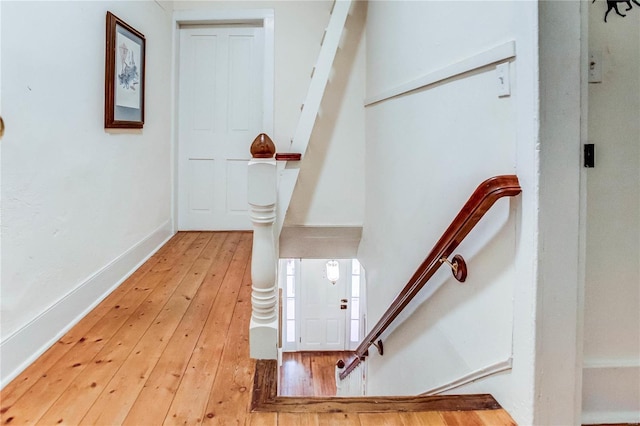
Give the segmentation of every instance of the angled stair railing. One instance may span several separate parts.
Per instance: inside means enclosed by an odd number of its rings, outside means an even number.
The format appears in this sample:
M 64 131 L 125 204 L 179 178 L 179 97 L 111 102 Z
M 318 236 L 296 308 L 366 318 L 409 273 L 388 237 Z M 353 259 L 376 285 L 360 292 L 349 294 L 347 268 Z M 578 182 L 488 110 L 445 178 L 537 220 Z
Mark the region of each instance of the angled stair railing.
M 365 359 L 371 346 L 375 346 L 381 355 L 383 351 L 382 341 L 378 339 L 424 286 L 435 273 L 444 263 L 449 264 L 455 277 L 460 281 L 464 281 L 466 277 L 466 265 L 462 256 L 457 255 L 449 262 L 449 257 L 468 234 L 497 200 L 503 197 L 514 197 L 522 192 L 516 175 L 504 175 L 490 178 L 480 184 L 408 282 L 379 320 L 356 349 L 354 359 L 345 367 L 340 369 L 339 377 L 343 380 Z

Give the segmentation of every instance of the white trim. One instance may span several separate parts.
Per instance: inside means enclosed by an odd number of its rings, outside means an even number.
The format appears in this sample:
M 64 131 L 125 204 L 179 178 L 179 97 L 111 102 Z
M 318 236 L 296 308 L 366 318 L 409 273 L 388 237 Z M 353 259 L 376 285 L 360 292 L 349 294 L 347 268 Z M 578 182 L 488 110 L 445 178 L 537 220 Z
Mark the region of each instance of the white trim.
M 196 10 L 184 10 L 174 11 L 172 32 L 173 44 L 172 50 L 173 56 L 171 107 L 173 113 L 171 118 L 172 172 L 172 209 L 173 213 L 172 224 L 173 233 L 177 231 L 179 215 L 178 206 L 178 169 L 179 165 L 178 146 L 178 118 L 179 40 L 179 31 L 181 26 L 190 25 L 208 25 L 239 23 L 261 23 L 264 30 L 264 66 L 263 71 L 264 75 L 263 100 L 263 126 L 264 132 L 273 136 L 274 124 L 275 38 L 275 13 L 273 9 L 224 10 L 216 9 L 198 9 Z
M 640 377 L 640 359 L 632 357 L 615 359 L 605 358 L 585 358 L 583 364 L 583 379 L 588 385 L 581 394 L 584 401 L 580 418 L 582 424 L 640 423 L 640 405 L 637 399 L 638 390 L 632 380 L 627 383 L 619 384 L 620 377 Z M 594 401 L 598 401 L 595 407 L 593 405 Z
M 513 40 L 494 47 L 490 49 L 468 57 L 462 60 L 426 74 L 413 80 L 389 89 L 365 99 L 365 106 L 369 106 L 413 91 L 469 72 L 496 63 L 512 59 L 516 57 L 516 50 L 515 41 Z
M 179 134 L 178 121 L 178 100 L 179 58 L 179 23 L 175 20 L 175 11 L 172 27 L 172 46 L 173 60 L 172 64 L 170 88 L 171 116 L 170 130 L 171 140 L 171 156 L 170 160 L 171 168 L 171 188 L 172 232 L 177 232 L 178 228 L 178 202 L 177 198 L 178 194 L 178 167 L 179 163 L 178 146 L 177 142 Z
M 512 370 L 512 359 L 511 357 L 505 360 L 500 361 L 474 371 L 442 385 L 432 388 L 421 394 L 422 395 L 436 395 L 465 385 L 484 378 L 506 371 Z
M 298 347 L 300 332 L 299 320 L 295 319 L 294 322 L 294 342 L 287 342 L 287 334 L 288 330 L 287 321 L 287 282 L 286 262 L 289 258 L 278 258 L 278 271 L 277 271 L 279 286 L 283 290 L 282 329 L 282 352 L 294 352 L 298 351 Z M 294 294 L 295 312 L 300 312 L 299 307 L 300 281 L 300 258 L 292 258 L 294 261 Z
M 587 227 L 587 176 L 586 169 L 579 163 L 579 193 L 578 256 L 577 311 L 576 342 L 576 369 L 574 393 L 574 418 L 578 419 L 582 417 L 583 404 L 584 334 L 585 297 L 586 279 Z M 589 8 L 590 4 L 583 2 L 580 7 L 581 19 L 580 25 L 581 41 L 580 96 L 580 146 L 588 141 L 588 49 L 588 34 Z M 582 163 L 582 156 L 579 161 Z
M 275 85 L 275 42 L 274 38 L 275 22 L 274 11 L 272 10 L 265 15 L 263 20 L 264 38 L 264 63 L 263 71 L 264 75 L 263 90 L 263 96 L 264 100 L 263 109 L 263 131 L 272 136 L 274 135 L 274 105 L 275 99 L 274 95 Z
M 274 16 L 274 9 L 243 9 L 233 10 L 211 9 L 195 9 L 193 10 L 182 10 L 174 11 L 173 18 L 174 23 L 181 25 L 195 25 L 218 24 L 241 23 L 249 21 L 263 21 L 267 19 L 273 20 Z
M 585 358 L 583 361 L 583 369 L 594 369 L 617 368 L 640 368 L 640 359 L 636 358 L 621 358 L 617 359 L 601 358 L 590 358 L 592 359 Z
M 586 425 L 620 424 L 635 424 L 640 422 L 640 411 L 630 411 L 626 412 L 595 412 L 583 413 L 581 419 L 581 424 Z
M 171 190 L 171 222 L 172 232 L 177 232 L 178 228 L 178 204 L 177 200 L 178 192 L 178 166 L 179 162 L 178 149 L 178 96 L 179 60 L 178 62 L 179 54 L 179 29 L 178 24 L 174 19 L 172 27 L 172 51 L 173 57 L 171 73 L 170 90 L 170 106 L 171 110 L 170 127 L 170 168 Z
M 27 324 L 5 339 L 0 344 L 0 358 L 2 362 L 2 368 L 0 372 L 0 388 L 5 386 L 58 340 L 134 272 L 173 236 L 170 219 L 147 236 L 84 281 Z

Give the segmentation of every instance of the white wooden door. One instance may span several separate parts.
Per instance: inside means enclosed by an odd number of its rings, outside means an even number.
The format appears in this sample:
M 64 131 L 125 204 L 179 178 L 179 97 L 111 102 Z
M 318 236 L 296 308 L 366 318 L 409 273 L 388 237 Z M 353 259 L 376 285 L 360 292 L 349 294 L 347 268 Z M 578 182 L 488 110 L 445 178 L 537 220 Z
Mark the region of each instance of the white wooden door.
M 298 350 L 309 351 L 341 351 L 346 349 L 346 321 L 348 308 L 347 283 L 351 282 L 345 266 L 349 261 L 340 261 L 340 278 L 334 285 L 327 280 L 325 268 L 327 260 L 304 259 L 301 261 L 299 314 L 300 330 L 300 340 L 298 344 Z
M 179 76 L 178 207 L 178 225 L 180 230 L 247 230 L 252 226 L 248 216 L 247 193 L 247 166 L 251 142 L 262 130 L 264 39 L 264 30 L 260 27 L 229 27 L 212 26 L 206 27 L 181 28 L 180 33 Z

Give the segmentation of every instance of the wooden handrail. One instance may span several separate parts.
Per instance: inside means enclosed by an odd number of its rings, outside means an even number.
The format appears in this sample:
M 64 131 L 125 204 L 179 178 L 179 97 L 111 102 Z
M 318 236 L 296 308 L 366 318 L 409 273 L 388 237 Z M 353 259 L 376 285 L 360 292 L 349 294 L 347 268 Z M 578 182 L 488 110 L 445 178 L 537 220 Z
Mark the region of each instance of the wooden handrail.
M 506 197 L 514 197 L 522 192 L 516 175 L 503 175 L 490 178 L 480 184 L 413 275 L 376 324 L 356 349 L 354 358 L 340 375 L 341 380 L 345 378 L 361 361 L 367 354 L 370 346 L 377 345 L 376 341 L 435 273 L 442 264 L 441 259 L 448 258 L 462 241 L 499 198 Z
M 300 161 L 301 159 L 301 153 L 277 153 L 276 152 L 275 157 L 277 161 Z

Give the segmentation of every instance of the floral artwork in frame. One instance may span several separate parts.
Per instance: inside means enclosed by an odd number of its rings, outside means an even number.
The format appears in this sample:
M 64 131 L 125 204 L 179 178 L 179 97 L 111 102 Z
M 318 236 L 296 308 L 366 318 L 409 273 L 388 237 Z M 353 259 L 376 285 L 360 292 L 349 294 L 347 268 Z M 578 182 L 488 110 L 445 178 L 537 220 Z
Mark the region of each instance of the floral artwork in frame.
M 111 13 L 107 11 L 106 24 L 106 50 L 105 73 L 105 128 L 130 128 L 139 129 L 144 126 L 145 74 L 145 36 Z

